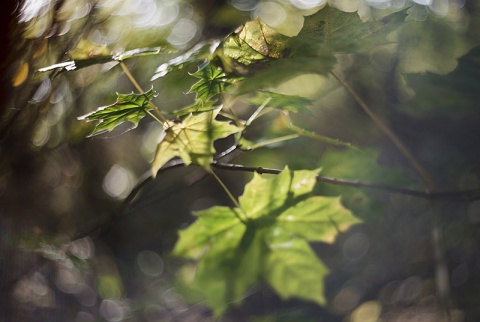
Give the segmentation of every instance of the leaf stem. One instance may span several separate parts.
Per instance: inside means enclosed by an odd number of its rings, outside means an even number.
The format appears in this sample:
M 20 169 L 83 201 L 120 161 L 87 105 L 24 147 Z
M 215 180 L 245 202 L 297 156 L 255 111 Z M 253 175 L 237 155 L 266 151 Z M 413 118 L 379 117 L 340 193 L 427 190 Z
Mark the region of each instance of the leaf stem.
M 366 103 L 355 91 L 351 86 L 339 77 L 333 72 L 330 72 L 333 76 L 345 89 L 354 99 L 372 120 L 379 128 L 392 142 L 399 150 L 421 177 L 429 191 L 435 191 L 435 184 L 433 180 L 428 173 L 420 163 L 416 159 L 411 152 L 392 130 L 376 115 Z
M 289 140 L 297 138 L 301 136 L 298 134 L 289 134 L 291 135 L 287 135 L 279 137 L 272 139 L 262 141 L 251 146 L 248 150 L 254 150 L 261 147 L 276 143 L 278 143 Z
M 162 122 L 156 115 L 152 113 L 148 110 L 146 110 L 147 115 L 148 114 L 163 126 L 167 123 L 166 122 Z
M 272 99 L 269 97 L 265 99 L 265 100 L 254 112 L 247 121 L 245 125 L 245 126 L 249 126 L 258 116 L 270 101 Z
M 125 63 L 122 61 L 120 61 L 120 65 L 127 76 L 132 83 L 139 92 L 139 93 L 144 94 L 143 90 L 129 70 Z M 149 105 L 151 106 L 161 121 L 159 122 L 165 127 L 169 126 L 168 125 L 168 121 L 159 110 L 152 102 L 153 101 L 149 101 Z M 154 118 L 158 121 L 160 120 L 156 118 Z M 152 116 L 153 115 L 149 113 L 149 115 L 151 115 Z
M 233 203 L 237 208 L 241 210 L 242 209 L 239 203 L 234 197 L 233 195 L 228 188 L 213 170 L 211 173 L 220 185 L 224 190 Z M 235 210 L 234 212 L 236 216 L 242 223 L 246 223 L 246 220 L 239 215 Z
M 287 113 L 283 113 L 282 115 L 287 124 L 290 129 L 299 135 L 320 141 L 325 142 L 325 143 L 337 146 L 341 146 L 358 150 L 360 150 L 352 144 L 347 142 L 340 141 L 340 140 L 321 135 L 319 135 L 313 132 L 311 132 L 301 128 L 294 124 L 290 117 Z

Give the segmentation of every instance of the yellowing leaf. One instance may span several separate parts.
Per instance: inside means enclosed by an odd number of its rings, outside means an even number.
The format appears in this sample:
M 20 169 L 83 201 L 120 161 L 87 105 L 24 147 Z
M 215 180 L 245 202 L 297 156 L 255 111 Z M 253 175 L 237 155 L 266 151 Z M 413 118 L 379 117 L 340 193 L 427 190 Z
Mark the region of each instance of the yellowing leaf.
M 70 57 L 74 60 L 83 60 L 96 57 L 106 56 L 111 58 L 110 51 L 106 46 L 99 46 L 92 43 L 84 39 L 81 39 L 77 46 L 74 50 L 69 52 Z
M 163 138 L 157 147 L 154 159 L 151 166 L 154 176 L 164 164 L 174 157 L 178 157 L 182 158 L 186 165 L 193 164 L 199 165 L 209 170 L 215 151 L 213 144 L 215 140 L 226 137 L 242 130 L 242 129 L 225 121 L 216 121 L 215 119 L 221 109 L 218 109 L 195 115 L 189 114 L 184 120 L 176 122 L 170 122 L 169 126 L 165 131 Z
M 23 62 L 25 63 L 22 63 L 18 69 L 18 70 L 13 79 L 12 84 L 15 87 L 17 87 L 23 84 L 26 80 L 28 76 L 29 70 L 29 65 L 27 62 Z

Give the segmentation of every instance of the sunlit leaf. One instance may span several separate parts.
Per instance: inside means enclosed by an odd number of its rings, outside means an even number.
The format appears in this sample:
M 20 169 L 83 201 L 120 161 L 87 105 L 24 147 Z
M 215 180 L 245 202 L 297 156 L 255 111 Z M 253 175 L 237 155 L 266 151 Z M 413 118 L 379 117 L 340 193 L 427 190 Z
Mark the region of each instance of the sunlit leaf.
M 153 88 L 143 94 L 117 94 L 117 100 L 114 104 L 102 107 L 91 113 L 85 115 L 78 118 L 80 120 L 85 120 L 88 122 L 93 121 L 97 121 L 99 122 L 90 136 L 93 136 L 108 131 L 112 131 L 114 128 L 127 121 L 133 123 L 134 127 L 138 126 L 139 121 L 145 116 L 149 108 L 148 105 L 150 100 L 154 98 L 156 94 L 154 93 Z
M 338 198 L 324 197 L 308 197 L 316 182 L 317 171 L 300 171 L 292 172 L 286 169 L 271 180 L 256 174 L 253 179 L 245 188 L 245 192 L 239 199 L 240 208 L 216 207 L 197 213 L 198 221 L 185 230 L 180 232 L 180 238 L 173 252 L 174 255 L 198 260 L 197 274 L 192 283 L 203 293 L 216 315 L 220 315 L 231 303 L 240 303 L 248 290 L 257 283 L 267 281 L 283 299 L 295 297 L 316 302 L 320 304 L 325 302 L 323 291 L 323 279 L 329 271 L 308 245 L 308 241 L 317 241 L 332 242 L 338 233 L 359 221 L 347 210 L 343 208 Z
M 174 157 L 178 157 L 182 158 L 186 165 L 193 164 L 199 165 L 209 170 L 215 151 L 213 144 L 215 140 L 226 137 L 243 130 L 227 121 L 217 121 L 215 119 L 221 109 L 217 109 L 199 114 L 191 114 L 181 121 L 173 121 L 169 122 L 169 126 L 165 131 L 164 136 L 160 143 L 158 144 L 154 159 L 151 166 L 154 175 L 167 162 Z

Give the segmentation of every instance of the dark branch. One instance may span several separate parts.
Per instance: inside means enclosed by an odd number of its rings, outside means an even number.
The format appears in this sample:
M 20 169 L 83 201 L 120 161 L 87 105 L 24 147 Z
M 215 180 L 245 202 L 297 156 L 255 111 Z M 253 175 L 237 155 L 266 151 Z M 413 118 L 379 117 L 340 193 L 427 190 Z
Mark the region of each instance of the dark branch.
M 471 201 L 480 199 L 480 189 L 440 192 L 432 192 L 408 189 L 385 184 L 368 183 L 357 180 L 353 180 L 317 175 L 317 181 L 331 184 L 358 188 L 362 188 L 386 191 L 386 192 L 412 196 L 417 198 L 458 201 Z M 255 172 L 261 174 L 278 174 L 282 172 L 282 170 L 269 168 L 242 166 L 244 165 L 213 162 L 212 167 L 219 169 L 232 171 Z

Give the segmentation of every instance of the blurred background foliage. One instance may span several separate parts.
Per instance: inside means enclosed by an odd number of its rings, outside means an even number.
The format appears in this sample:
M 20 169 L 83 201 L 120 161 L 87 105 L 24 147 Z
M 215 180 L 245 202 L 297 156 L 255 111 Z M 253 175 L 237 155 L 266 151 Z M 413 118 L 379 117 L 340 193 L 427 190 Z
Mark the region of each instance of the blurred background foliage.
M 161 172 L 156 179 L 147 182 L 135 200 L 123 201 L 148 170 L 160 132 L 152 121 L 144 119 L 137 130 L 120 129 L 98 138 L 85 139 L 92 127 L 76 118 L 115 101 L 117 93 L 129 93 L 135 89 L 116 62 L 94 65 L 71 72 L 37 72 L 41 68 L 69 60 L 118 53 L 137 48 L 160 47 L 159 55 L 131 58 L 125 63 L 145 90 L 154 85 L 162 111 L 173 111 L 193 103 L 194 95 L 186 94 L 196 80 L 187 73 L 196 71 L 196 65 L 185 64 L 185 69 L 160 77 L 162 65 L 203 40 L 225 37 L 243 23 L 257 17 L 287 37 L 298 35 L 306 19 L 327 4 L 324 0 L 242 0 L 219 1 L 151 0 L 25 0 L 16 7 L 10 30 L 9 57 L 5 57 L 3 99 L 0 109 L 0 279 L 0 318 L 5 321 L 209 321 L 213 319 L 202 298 L 183 285 L 194 273 L 189 265 L 167 256 L 176 241 L 178 229 L 186 227 L 193 219 L 191 211 L 229 203 L 221 188 L 200 169 L 179 167 Z M 432 245 L 432 207 L 440 208 L 443 223 L 452 321 L 479 321 L 480 252 L 480 201 L 440 201 L 434 206 L 422 199 L 380 191 L 319 184 L 318 193 L 342 196 L 342 202 L 365 222 L 340 235 L 333 245 L 318 243 L 312 245 L 332 271 L 325 281 L 328 304 L 322 308 L 299 300 L 281 301 L 270 289 L 260 286 L 247 295 L 244 305 L 228 310 L 222 321 L 437 321 L 441 304 L 434 287 L 435 260 Z M 330 0 L 328 4 L 345 12 L 356 12 L 362 21 L 380 18 L 409 6 L 405 24 L 386 36 L 390 42 L 362 52 L 336 54 L 335 72 L 348 82 L 393 129 L 431 173 L 441 191 L 479 188 L 480 170 L 479 84 L 480 68 L 480 4 L 474 0 Z M 311 115 L 292 115 L 294 122 L 309 131 L 352 143 L 358 150 L 336 147 L 305 137 L 239 155 L 235 163 L 275 168 L 310 169 L 321 167 L 323 175 L 423 189 L 411 167 L 332 76 L 303 73 L 270 88 L 276 92 L 309 98 Z M 292 133 L 279 114 L 270 113 L 251 124 L 245 138 L 257 142 Z M 251 175 L 218 170 L 219 175 L 237 196 Z M 235 101 L 235 111 L 246 119 L 257 107 L 246 97 Z

